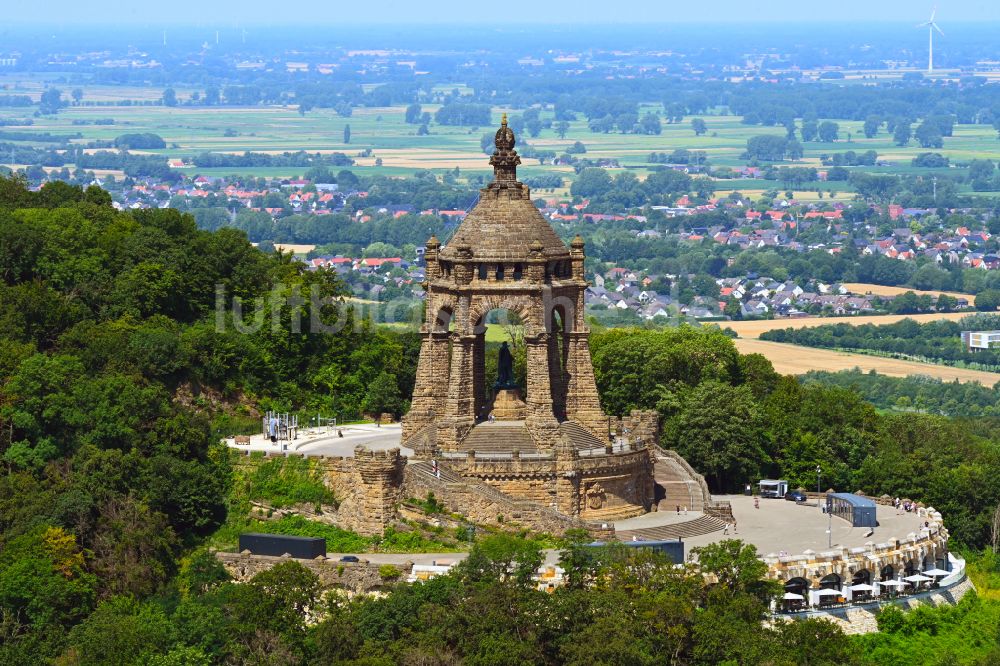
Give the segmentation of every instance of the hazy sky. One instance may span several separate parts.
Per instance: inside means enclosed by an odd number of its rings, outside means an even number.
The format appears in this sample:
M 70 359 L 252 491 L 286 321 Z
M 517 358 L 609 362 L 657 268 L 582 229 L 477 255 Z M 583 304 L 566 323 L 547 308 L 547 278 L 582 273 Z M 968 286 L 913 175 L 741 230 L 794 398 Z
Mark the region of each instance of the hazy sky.
M 702 3 L 689 0 L 633 0 L 625 3 L 608 0 L 426 0 L 404 2 L 399 0 L 299 0 L 286 4 L 269 0 L 206 0 L 202 2 L 151 2 L 147 0 L 2 0 L 4 21 L 70 24 L 79 22 L 165 24 L 187 23 L 223 25 L 273 23 L 311 25 L 322 23 L 453 23 L 457 22 L 530 24 L 542 22 L 581 23 L 717 22 L 832 21 L 843 23 L 878 21 L 916 22 L 927 18 L 935 0 L 836 0 L 824 3 L 813 0 L 711 0 Z M 938 20 L 943 26 L 950 22 L 975 21 L 1000 21 L 1000 0 L 944 0 L 939 3 Z

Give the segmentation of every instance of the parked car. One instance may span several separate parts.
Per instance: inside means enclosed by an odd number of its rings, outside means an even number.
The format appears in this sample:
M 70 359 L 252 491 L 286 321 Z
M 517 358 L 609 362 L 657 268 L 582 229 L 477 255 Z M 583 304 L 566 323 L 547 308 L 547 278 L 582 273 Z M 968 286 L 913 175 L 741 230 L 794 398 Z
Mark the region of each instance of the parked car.
M 788 501 L 801 502 L 805 502 L 807 498 L 805 494 L 801 491 L 797 490 L 793 490 L 785 494 L 784 498 Z
M 342 557 L 341 557 L 339 561 L 342 562 L 357 563 L 361 561 L 357 556 L 351 555 L 347 555 Z

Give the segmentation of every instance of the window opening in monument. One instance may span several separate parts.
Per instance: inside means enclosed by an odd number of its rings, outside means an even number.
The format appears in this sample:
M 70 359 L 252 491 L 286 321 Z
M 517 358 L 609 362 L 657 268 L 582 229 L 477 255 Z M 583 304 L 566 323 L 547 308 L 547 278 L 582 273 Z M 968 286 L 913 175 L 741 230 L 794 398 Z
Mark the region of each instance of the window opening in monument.
M 566 393 L 568 385 L 567 367 L 568 353 L 568 339 L 566 325 L 566 314 L 562 307 L 555 307 L 552 312 L 551 335 L 551 343 L 555 357 L 550 370 L 552 374 L 557 380 L 553 387 L 554 401 L 553 407 L 559 420 L 566 420 Z
M 447 348 L 446 353 L 442 355 L 444 361 L 439 369 L 435 368 L 435 374 L 441 373 L 446 377 L 450 375 L 452 350 L 451 334 L 454 324 L 452 310 L 446 307 L 443 307 L 438 309 L 433 326 L 434 333 L 450 333 L 447 337 Z
M 483 370 L 479 376 L 483 382 L 482 391 L 486 402 L 490 401 L 503 384 L 510 386 L 516 385 L 522 399 L 526 398 L 526 347 L 524 338 L 525 328 L 521 318 L 515 311 L 499 308 L 486 312 L 481 321 L 485 326 L 477 325 L 476 329 L 481 330 L 484 341 Z M 510 356 L 511 365 L 509 377 L 500 377 L 500 358 L 503 353 L 502 349 L 505 343 Z
M 514 265 L 513 272 L 513 280 L 520 281 L 523 277 L 523 264 L 519 263 Z
M 880 575 L 880 581 L 885 581 L 893 579 L 895 575 L 895 571 L 893 565 L 887 565 L 881 568 Z
M 495 278 L 498 281 L 504 281 L 504 271 L 505 269 L 504 264 L 500 263 L 501 264 L 497 264 Z
M 488 268 L 486 264 L 480 263 L 478 266 L 478 278 L 481 280 L 488 280 Z

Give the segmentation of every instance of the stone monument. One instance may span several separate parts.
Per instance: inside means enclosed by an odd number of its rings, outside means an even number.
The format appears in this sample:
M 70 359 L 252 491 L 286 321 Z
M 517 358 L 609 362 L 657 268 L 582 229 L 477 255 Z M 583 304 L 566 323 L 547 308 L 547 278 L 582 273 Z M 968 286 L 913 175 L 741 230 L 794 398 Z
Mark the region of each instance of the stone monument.
M 588 284 L 584 277 L 584 242 L 578 235 L 567 247 L 534 205 L 528 188 L 517 180 L 515 137 L 504 118 L 494 138 L 494 181 L 480 191 L 480 198 L 445 246 L 432 236 L 426 244 L 426 317 L 421 329 L 421 347 L 410 411 L 402 420 L 403 442 L 421 458 L 436 458 L 463 476 L 482 481 L 517 498 L 531 499 L 570 515 L 623 516 L 648 511 L 653 501 L 652 453 L 655 431 L 614 446 L 614 436 L 622 424 L 602 412 L 588 345 L 589 330 L 584 315 L 584 294 Z M 522 322 L 526 364 L 525 395 L 515 381 L 511 349 L 504 343 L 498 352 L 498 381 L 487 387 L 485 367 L 487 316 L 497 309 L 514 315 Z M 648 422 L 649 414 L 633 414 L 631 420 Z

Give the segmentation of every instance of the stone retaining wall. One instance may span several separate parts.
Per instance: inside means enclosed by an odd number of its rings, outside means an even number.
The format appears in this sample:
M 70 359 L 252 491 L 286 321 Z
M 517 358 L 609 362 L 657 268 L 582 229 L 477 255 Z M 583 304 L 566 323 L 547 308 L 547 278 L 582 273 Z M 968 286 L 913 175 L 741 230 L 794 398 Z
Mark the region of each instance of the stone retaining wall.
M 237 466 L 256 466 L 276 458 L 307 458 L 317 464 L 324 477 L 325 482 L 338 501 L 337 526 L 368 536 L 382 534 L 395 518 L 395 508 L 402 499 L 403 469 L 407 463 L 398 448 L 382 451 L 372 451 L 362 446 L 356 446 L 354 457 L 324 456 L 304 456 L 298 453 L 255 455 L 240 456 L 234 461 Z
M 507 496 L 549 507 L 569 516 L 575 516 L 586 520 L 603 521 L 619 520 L 644 513 L 652 507 L 653 492 L 647 479 L 651 479 L 650 451 L 644 449 L 616 452 L 601 451 L 591 455 L 580 455 L 577 450 L 562 451 L 546 456 L 521 456 L 516 450 L 512 455 L 480 454 L 472 450 L 460 457 L 446 456 L 447 465 L 462 477 L 489 485 Z
M 975 588 L 970 580 L 966 578 L 960 582 L 949 587 L 880 604 L 872 604 L 864 606 L 844 608 L 781 616 L 787 619 L 821 618 L 836 624 L 847 634 L 861 634 L 878 632 L 877 614 L 882 607 L 890 604 L 898 606 L 904 610 L 911 610 L 922 604 L 929 604 L 935 606 L 957 604 L 962 597 Z
M 400 573 L 399 577 L 388 580 L 382 578 L 380 571 L 381 565 L 363 561 L 355 563 L 320 557 L 311 560 L 259 555 L 254 555 L 247 552 L 241 553 L 217 552 L 216 557 L 223 565 L 229 574 L 238 582 L 246 582 L 258 574 L 286 561 L 295 561 L 316 574 L 323 589 L 343 589 L 350 595 L 363 594 L 379 591 L 399 580 L 404 580 L 412 571 L 413 563 L 409 561 L 394 567 Z

